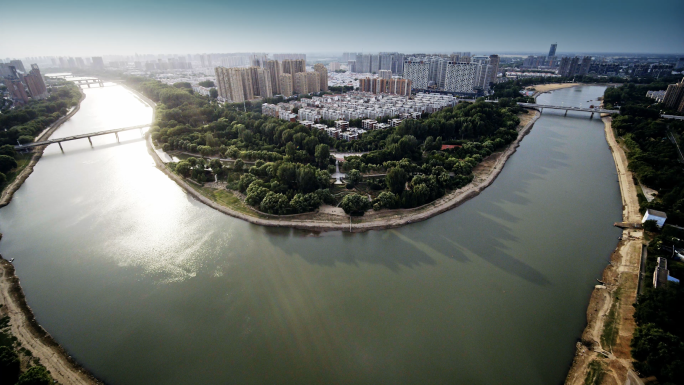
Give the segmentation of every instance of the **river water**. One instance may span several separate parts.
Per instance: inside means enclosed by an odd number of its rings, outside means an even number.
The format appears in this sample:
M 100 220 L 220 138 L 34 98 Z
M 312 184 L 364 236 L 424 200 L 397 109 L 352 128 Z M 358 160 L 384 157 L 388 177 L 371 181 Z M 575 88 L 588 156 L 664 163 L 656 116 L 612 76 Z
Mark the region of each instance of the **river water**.
M 581 113 L 545 112 L 491 187 L 461 206 L 429 220 L 398 229 L 357 234 L 334 232 L 316 236 L 306 232 L 259 227 L 227 216 L 196 202 L 156 168 L 138 131 L 120 133 L 121 143 L 112 135 L 93 138 L 93 149 L 86 139 L 50 147 L 10 205 L 0 210 L 0 254 L 13 259 L 28 301 L 37 318 L 64 348 L 98 377 L 112 384 L 194 384 L 198 383 L 303 384 L 557 384 L 563 382 L 584 324 L 589 296 L 621 233 L 611 224 L 621 219 L 621 203 L 615 168 L 600 121 Z M 52 136 L 58 137 L 144 123 L 151 120 L 152 110 L 122 87 L 90 88 L 79 112 Z M 582 105 L 602 94 L 604 87 L 587 86 L 556 91 L 539 97 L 539 103 Z

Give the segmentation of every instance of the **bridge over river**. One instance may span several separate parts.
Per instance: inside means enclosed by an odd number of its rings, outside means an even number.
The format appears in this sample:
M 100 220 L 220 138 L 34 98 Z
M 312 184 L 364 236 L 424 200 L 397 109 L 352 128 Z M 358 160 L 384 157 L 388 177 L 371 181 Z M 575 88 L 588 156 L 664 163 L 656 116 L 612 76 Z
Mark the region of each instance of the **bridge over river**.
M 60 149 L 64 151 L 61 145 L 61 142 L 69 141 L 87 138 L 92 147 L 91 137 L 111 134 L 115 134 L 118 143 L 119 139 L 118 133 L 121 132 L 139 129 L 142 137 L 143 133 L 142 129 L 151 125 L 149 124 L 145 124 L 141 125 L 120 128 L 84 134 L 75 135 L 67 137 L 46 140 L 46 141 L 35 142 L 22 145 L 14 146 L 15 150 L 27 150 L 34 147 L 50 145 L 55 143 L 59 145 Z

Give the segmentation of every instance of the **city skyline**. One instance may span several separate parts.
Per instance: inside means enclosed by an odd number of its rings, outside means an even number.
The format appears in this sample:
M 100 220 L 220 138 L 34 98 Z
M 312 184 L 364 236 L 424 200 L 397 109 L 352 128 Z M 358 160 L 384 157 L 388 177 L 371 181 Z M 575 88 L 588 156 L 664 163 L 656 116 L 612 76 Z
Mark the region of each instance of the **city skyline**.
M 52 3 L 40 0 L 32 3 L 33 8 L 50 8 L 51 12 L 35 12 L 29 29 L 22 18 L 5 19 L 6 29 L 21 32 L 21 39 L 1 39 L 0 56 L 13 57 L 66 55 L 71 56 L 131 55 L 137 53 L 159 54 L 175 52 L 198 53 L 239 52 L 284 52 L 333 53 L 345 51 L 366 52 L 392 51 L 431 52 L 465 51 L 499 53 L 547 52 L 550 42 L 558 43 L 558 56 L 567 53 L 626 53 L 677 54 L 684 53 L 684 27 L 677 17 L 684 12 L 684 4 L 671 0 L 658 0 L 634 13 L 635 1 L 624 2 L 619 8 L 605 2 L 582 1 L 570 7 L 551 5 L 537 0 L 513 4 L 496 1 L 485 7 L 472 3 L 465 4 L 440 2 L 422 3 L 417 12 L 440 9 L 430 13 L 430 28 L 420 28 L 419 20 L 411 24 L 390 22 L 403 18 L 411 3 L 395 3 L 392 8 L 383 3 L 346 2 L 343 10 L 332 5 L 310 8 L 299 2 L 285 8 L 275 3 L 221 3 L 207 0 L 190 3 L 184 0 L 166 3 L 152 2 L 141 4 L 114 4 L 73 0 L 62 2 L 63 6 L 55 9 Z M 325 33 L 306 33 L 307 25 L 288 26 L 286 20 L 317 20 L 322 22 L 307 27 Z M 3 7 L 10 14 L 22 14 L 26 6 L 11 2 Z M 250 16 L 260 14 L 258 29 Z M 374 18 L 378 11 L 388 17 Z M 306 39 L 306 47 L 302 46 L 301 39 Z

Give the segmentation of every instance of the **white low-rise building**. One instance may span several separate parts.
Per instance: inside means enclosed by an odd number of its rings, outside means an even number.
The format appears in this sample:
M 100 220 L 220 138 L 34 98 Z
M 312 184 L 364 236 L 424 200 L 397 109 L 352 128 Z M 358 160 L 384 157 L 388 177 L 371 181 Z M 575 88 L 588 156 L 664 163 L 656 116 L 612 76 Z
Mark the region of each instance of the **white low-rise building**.
M 647 209 L 645 214 L 642 220 L 642 224 L 646 222 L 648 220 L 652 220 L 656 221 L 657 225 L 662 228 L 665 223 L 667 219 L 667 214 L 661 211 L 659 211 L 651 209 Z

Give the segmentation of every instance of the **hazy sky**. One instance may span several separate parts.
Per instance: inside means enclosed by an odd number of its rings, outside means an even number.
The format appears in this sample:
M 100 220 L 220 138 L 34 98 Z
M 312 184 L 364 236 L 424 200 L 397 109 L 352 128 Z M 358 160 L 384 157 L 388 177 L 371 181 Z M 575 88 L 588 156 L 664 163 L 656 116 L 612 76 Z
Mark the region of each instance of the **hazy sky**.
M 272 0 L 234 2 L 205 0 L 133 1 L 62 0 L 58 1 L 36 0 L 29 2 L 1 0 L 2 19 L 0 45 L 0 58 L 51 55 L 86 56 L 111 54 L 160 53 L 277 52 L 320 52 L 365 51 L 435 52 L 472 51 L 496 53 L 517 52 L 547 52 L 550 43 L 558 42 L 558 53 L 571 52 L 684 53 L 684 0 L 621 1 L 587 0 L 565 1 L 541 0 L 440 1 L 432 0 L 361 1 L 355 0 L 328 1 Z

